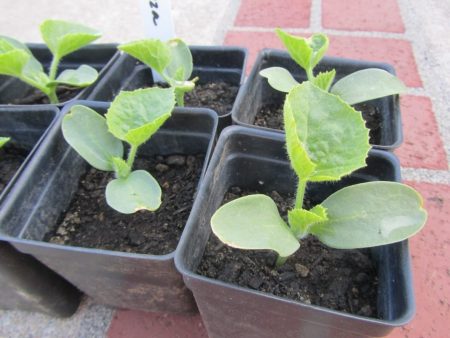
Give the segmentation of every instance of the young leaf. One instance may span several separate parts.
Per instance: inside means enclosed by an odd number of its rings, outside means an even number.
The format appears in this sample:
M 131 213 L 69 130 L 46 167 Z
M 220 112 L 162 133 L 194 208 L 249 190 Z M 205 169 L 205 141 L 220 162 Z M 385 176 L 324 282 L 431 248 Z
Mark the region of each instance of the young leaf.
M 244 249 L 259 249 L 274 250 L 282 257 L 287 257 L 296 251 L 300 246 L 297 240 L 278 213 L 277 206 L 270 197 L 263 195 L 257 194 L 243 197 L 227 203 L 219 208 L 214 214 L 211 219 L 212 232 L 223 242 L 232 247 Z
M 193 69 L 193 64 L 192 55 L 188 46 L 180 39 L 172 39 L 167 42 L 170 49 L 171 60 L 164 72 L 169 78 L 178 81 L 185 81 L 189 79 L 192 73 Z
M 327 209 L 328 220 L 311 226 L 310 231 L 325 244 L 333 248 L 348 249 L 369 247 L 394 243 L 405 239 L 415 234 L 424 226 L 427 216 L 426 212 L 423 208 L 423 202 L 421 196 L 413 189 L 400 183 L 379 181 L 354 185 L 341 189 L 327 198 L 321 205 Z
M 113 157 L 112 160 L 113 165 L 115 173 L 116 173 L 118 178 L 126 178 L 130 173 L 132 168 L 130 168 L 130 167 L 124 159 L 120 157 Z
M 333 82 L 335 77 L 336 72 L 333 68 L 333 70 L 324 72 L 320 72 L 317 76 L 315 76 L 312 82 L 318 87 L 323 90 L 325 91 L 329 91 L 329 89 Z
M 161 126 L 170 116 L 175 104 L 174 92 L 172 88 L 164 89 L 154 88 L 141 89 L 130 92 L 124 91 L 120 92 L 111 105 L 106 115 L 106 121 L 109 129 L 112 134 L 119 139 L 123 140 L 134 146 L 138 146 L 147 141 Z
M 155 178 L 147 172 L 143 170 L 139 170 L 132 172 L 125 178 L 121 178 L 115 179 L 109 182 L 106 188 L 106 198 L 108 205 L 120 212 L 126 214 L 130 214 L 143 209 L 151 211 L 158 209 L 161 203 L 161 189 Z
M 10 137 L 0 137 L 0 148 L 2 148 L 10 139 Z
M 57 58 L 61 58 L 85 46 L 101 37 L 101 33 L 91 28 L 75 23 L 59 20 L 46 20 L 40 25 L 41 34 L 43 39 L 49 48 L 53 55 L 57 56 Z
M 272 88 L 279 91 L 288 93 L 294 87 L 299 84 L 289 72 L 289 71 L 281 67 L 272 67 L 261 70 L 259 74 L 264 77 L 268 79 L 268 82 Z
M 283 43 L 291 57 L 295 61 L 304 69 L 312 74 L 312 70 L 317 63 L 321 60 L 328 48 L 329 42 L 327 36 L 323 34 L 315 34 L 309 38 L 298 37 L 287 33 L 280 29 L 276 29 L 276 33 Z
M 346 76 L 335 83 L 330 92 L 337 95 L 351 105 L 390 95 L 399 94 L 405 92 L 406 88 L 402 82 L 395 76 L 381 69 L 371 68 L 358 71 Z
M 318 205 L 311 209 L 312 210 L 296 209 L 290 210 L 288 213 L 288 219 L 291 230 L 298 239 L 305 237 L 310 231 L 310 227 L 314 224 L 320 222 L 327 221 L 327 215 L 326 210 L 322 205 Z
M 164 69 L 170 64 L 171 60 L 171 48 L 165 43 L 159 40 L 155 39 L 147 39 L 143 40 L 140 40 L 124 44 L 118 46 L 118 49 L 132 56 L 145 64 L 159 73 L 163 74 Z
M 59 75 L 55 81 L 49 83 L 48 85 L 52 85 L 63 84 L 71 86 L 80 87 L 84 87 L 88 86 L 94 82 L 95 82 L 98 76 L 98 72 L 94 68 L 87 65 L 82 65 L 76 69 L 69 69 L 65 70 Z
M 100 115 L 93 110 L 87 107 L 79 105 L 75 105 L 71 109 L 70 113 L 64 117 L 62 124 L 62 130 L 65 140 L 91 165 L 99 170 L 110 171 L 115 171 L 113 157 L 123 157 L 123 145 L 121 141 L 117 139 L 108 131 L 105 118 Z
M 337 180 L 357 169 L 365 166 L 365 162 L 370 146 L 368 140 L 368 131 L 360 113 L 355 110 L 338 97 L 322 90 L 309 82 L 305 82 L 295 88 L 287 95 L 284 108 L 286 138 L 289 157 L 292 165 L 297 174 L 302 180 L 319 181 L 328 181 Z

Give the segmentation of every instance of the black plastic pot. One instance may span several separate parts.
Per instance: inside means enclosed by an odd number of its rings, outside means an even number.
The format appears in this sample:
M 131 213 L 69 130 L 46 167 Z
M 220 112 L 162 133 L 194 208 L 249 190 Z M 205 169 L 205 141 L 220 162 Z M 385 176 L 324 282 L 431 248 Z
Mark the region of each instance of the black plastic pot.
M 192 46 L 190 48 L 193 58 L 194 69 L 192 77 L 199 77 L 198 83 L 201 84 L 222 81 L 234 86 L 241 86 L 244 79 L 247 53 L 246 49 L 237 47 L 222 47 Z M 118 94 L 120 90 L 131 90 L 154 85 L 154 80 L 151 72 L 148 67 L 134 58 L 126 54 L 122 54 L 105 76 L 99 83 L 99 86 L 93 90 L 92 95 L 87 98 L 102 101 L 112 101 L 114 97 Z M 219 130 L 231 124 L 231 111 L 219 117 Z
M 99 77 L 94 84 L 81 90 L 73 99 L 85 99 L 89 96 L 92 100 L 97 99 L 91 95 L 93 88 L 97 86 L 104 75 L 119 55 L 117 51 L 117 44 L 92 44 L 68 55 L 61 60 L 58 71 L 61 72 L 66 69 L 74 69 L 83 64 L 88 65 L 96 69 L 99 73 Z M 24 98 L 34 91 L 32 87 L 16 78 L 4 76 L 0 76 L 0 106 L 7 105 L 14 100 Z M 52 55 L 45 44 L 28 44 L 29 48 L 38 61 L 43 65 L 47 72 L 52 60 Z M 58 103 L 60 108 L 69 101 Z
M 14 223 L 14 228 L 8 229 L 9 241 L 19 250 L 32 255 L 71 282 L 97 302 L 115 307 L 166 312 L 190 312 L 197 310 L 191 293 L 185 286 L 181 276 L 175 268 L 174 261 L 175 251 L 164 256 L 128 253 L 47 243 L 42 241 L 45 233 L 57 226 L 58 219 L 70 203 L 71 199 L 77 188 L 79 179 L 88 165 L 77 153 L 66 144 L 60 130 L 60 120 L 35 156 L 32 164 L 49 174 L 43 183 L 36 175 L 30 176 L 30 180 L 39 186 L 37 197 L 28 203 L 33 209 L 19 216 Z M 211 152 L 217 124 L 217 117 L 214 111 L 201 108 L 193 112 L 182 109 L 176 109 L 172 116 L 164 125 L 139 151 L 140 155 L 197 154 L 205 154 L 205 162 L 201 176 L 202 178 Z M 14 216 L 14 209 L 29 208 L 20 201 L 30 188 L 24 184 L 13 191 L 14 197 L 0 215 L 0 222 L 9 222 Z M 95 102 L 73 102 L 87 105 L 100 112 L 105 112 L 110 104 Z
M 191 216 L 181 239 L 175 260 L 176 267 L 183 275 L 186 285 L 192 290 L 210 338 L 225 337 L 362 337 L 387 335 L 393 328 L 407 323 L 413 316 L 414 306 L 409 254 L 407 241 L 391 245 L 373 248 L 371 254 L 377 264 L 379 284 L 378 295 L 378 315 L 381 319 L 363 317 L 297 302 L 201 276 L 195 272 L 202 258 L 204 250 L 211 233 L 209 220 L 214 212 L 220 205 L 229 187 L 236 186 L 262 191 L 295 192 L 296 178 L 287 161 L 283 134 L 235 126 L 225 129 L 221 134 L 209 167 L 192 210 Z M 367 167 L 359 170 L 350 176 L 332 184 L 312 184 L 308 186 L 307 195 L 318 203 L 335 191 L 345 186 L 366 181 L 381 180 L 400 181 L 399 162 L 392 153 L 376 150 L 372 150 L 367 161 Z
M 271 49 L 264 49 L 259 54 L 248 78 L 239 93 L 234 107 L 232 113 L 232 119 L 234 124 L 265 130 L 269 130 L 283 132 L 280 130 L 272 129 L 254 125 L 255 116 L 261 109 L 264 105 L 269 104 L 282 107 L 284 101 L 285 93 L 277 91 L 269 85 L 267 79 L 258 74 L 263 69 L 276 66 L 285 68 L 290 71 L 299 82 L 307 80 L 306 73 L 291 58 L 287 52 Z M 381 114 L 380 136 L 380 140 L 379 144 L 373 144 L 374 148 L 388 150 L 392 150 L 400 146 L 403 140 L 401 118 L 398 95 L 367 101 L 367 104 L 375 106 Z M 336 80 L 337 80 L 356 71 L 368 68 L 377 68 L 382 69 L 392 74 L 395 74 L 394 68 L 388 64 L 331 57 L 325 57 L 315 69 L 315 73 L 332 69 L 336 69 Z
M 75 312 L 79 304 L 81 293 L 73 286 L 31 256 L 16 251 L 11 245 L 4 241 L 0 241 L 0 308 L 42 312 L 50 315 L 64 317 L 69 316 Z M 3 206 L 8 203 L 10 193 L 14 188 L 15 184 L 33 186 L 28 178 L 33 170 L 29 165 L 40 143 L 59 115 L 59 111 L 55 106 L 43 106 L 37 107 L 22 107 L 0 108 L 0 135 L 11 137 L 11 143 L 30 151 L 28 156 L 14 176 L 0 194 L 0 213 L 3 209 Z M 22 195 L 24 204 L 29 206 L 14 210 L 13 213 L 20 214 L 28 212 L 30 208 L 29 204 L 36 198 L 31 188 Z M 0 221 L 2 231 L 15 227 L 14 223 Z M 10 222 L 14 222 L 14 216 Z

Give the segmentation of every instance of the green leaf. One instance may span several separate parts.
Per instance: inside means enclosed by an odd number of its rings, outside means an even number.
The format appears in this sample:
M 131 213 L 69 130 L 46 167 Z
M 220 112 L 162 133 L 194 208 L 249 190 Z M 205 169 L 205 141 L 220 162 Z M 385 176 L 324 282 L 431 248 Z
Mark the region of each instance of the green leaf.
M 119 139 L 123 140 L 135 146 L 139 146 L 147 141 L 161 126 L 170 116 L 175 104 L 174 91 L 172 88 L 164 89 L 156 88 L 139 89 L 131 92 L 121 91 L 112 103 L 106 115 L 107 124 L 111 133 Z
M 140 210 L 146 210 L 153 211 L 159 208 L 161 201 L 161 189 L 155 178 L 147 172 L 143 170 L 138 170 L 133 172 L 132 172 L 125 178 L 121 178 L 115 179 L 108 183 L 106 190 L 106 199 L 109 206 L 118 211 L 125 214 L 130 214 Z
M 272 88 L 279 91 L 288 93 L 294 87 L 299 84 L 289 72 L 289 71 L 281 67 L 272 67 L 261 70 L 259 74 L 264 77 L 268 79 L 268 82 Z
M 321 60 L 328 48 L 329 42 L 327 36 L 323 34 L 315 34 L 309 38 L 298 37 L 287 33 L 280 29 L 276 29 L 276 33 L 283 43 L 293 60 L 308 72 L 312 70 L 317 63 Z
M 316 86 L 325 91 L 329 91 L 329 89 L 334 80 L 336 73 L 337 72 L 333 69 L 334 70 L 324 72 L 320 72 L 319 74 L 315 76 L 313 82 Z
M 98 72 L 94 68 L 87 65 L 82 65 L 76 69 L 72 69 L 64 70 L 58 77 L 55 81 L 48 83 L 51 85 L 63 84 L 76 87 L 85 87 L 90 85 L 95 82 L 98 76 Z
M 335 83 L 330 92 L 337 95 L 351 105 L 390 95 L 402 93 L 406 91 L 405 85 L 395 76 L 383 70 L 374 68 L 369 68 L 355 72 L 341 79 Z
M 328 220 L 311 227 L 311 232 L 325 244 L 333 248 L 348 249 L 370 247 L 398 242 L 410 237 L 419 231 L 424 225 L 428 214 L 423 208 L 423 202 L 421 196 L 413 189 L 403 184 L 392 182 L 370 182 L 346 187 L 328 197 L 322 204 L 327 210 Z
M 30 58 L 29 54 L 22 50 L 15 49 L 17 50 L 11 50 L 3 52 L 0 51 L 0 74 L 5 75 L 13 76 L 19 78 L 21 78 L 24 69 Z
M 2 148 L 10 139 L 10 137 L 0 137 L 0 148 Z
M 119 178 L 125 178 L 130 174 L 131 170 L 130 166 L 127 163 L 123 158 L 119 157 L 113 157 L 112 160 L 113 165 L 115 173 L 116 173 Z
M 183 82 L 189 79 L 192 73 L 193 69 L 193 62 L 192 55 L 188 46 L 180 39 L 170 39 L 167 43 L 170 49 L 170 56 L 171 54 L 170 62 L 164 71 L 165 75 L 174 80 Z
M 42 37 L 53 55 L 57 56 L 57 58 L 61 58 L 85 46 L 101 37 L 101 33 L 93 29 L 80 24 L 59 20 L 45 20 L 40 27 Z
M 355 110 L 338 97 L 322 90 L 309 82 L 304 82 L 296 87 L 287 95 L 284 107 L 284 114 L 287 151 L 294 169 L 301 180 L 320 181 L 328 181 L 337 180 L 357 169 L 365 166 L 365 160 L 370 149 L 368 131 L 360 113 Z
M 121 141 L 117 139 L 108 131 L 105 118 L 100 115 L 93 110 L 87 107 L 79 105 L 75 105 L 71 109 L 70 113 L 64 117 L 62 124 L 62 129 L 63 135 L 67 142 L 91 165 L 99 170 L 112 171 L 115 169 L 113 159 L 115 157 L 123 157 L 123 145 Z
M 251 249 L 255 250 L 259 249 L 274 250 L 282 257 L 287 257 L 294 253 L 300 246 L 297 240 L 293 234 L 278 213 L 277 207 L 273 200 L 267 196 L 258 194 L 243 197 L 227 203 L 219 208 L 214 214 L 211 219 L 212 232 L 223 242 L 232 247 L 244 249 Z
M 162 75 L 164 71 L 171 61 L 171 48 L 165 43 L 159 40 L 155 39 L 145 39 L 123 44 L 118 46 L 118 49 L 128 54 L 142 62 Z
M 293 233 L 295 234 L 296 238 L 300 239 L 306 236 L 310 232 L 310 228 L 314 223 L 322 222 L 327 220 L 327 215 L 326 210 L 322 205 L 318 205 L 308 211 L 306 210 L 297 208 L 289 211 L 288 214 L 288 218 L 289 224 Z

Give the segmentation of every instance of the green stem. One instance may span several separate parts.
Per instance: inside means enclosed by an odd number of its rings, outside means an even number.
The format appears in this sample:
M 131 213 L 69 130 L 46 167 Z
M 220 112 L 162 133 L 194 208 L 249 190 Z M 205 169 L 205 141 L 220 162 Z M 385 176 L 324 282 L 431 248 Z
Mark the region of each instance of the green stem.
M 128 156 L 127 161 L 127 165 L 129 166 L 130 170 L 132 169 L 133 165 L 136 155 L 138 147 L 139 146 L 131 145 Z
M 52 60 L 49 72 L 49 77 L 50 81 L 54 81 L 56 78 L 56 76 L 60 60 L 56 55 L 54 55 Z
M 308 68 L 307 71 L 307 75 L 308 81 L 312 82 L 314 78 L 314 76 L 312 68 Z
M 276 266 L 279 267 L 283 265 L 286 261 L 288 257 L 281 257 L 279 254 L 276 261 Z
M 297 188 L 295 204 L 295 208 L 297 208 L 302 209 L 303 205 L 304 196 L 306 188 L 307 181 L 305 180 L 301 180 L 300 178 Z
M 182 91 L 175 90 L 175 93 L 176 101 L 179 107 L 184 107 L 184 92 Z
M 49 98 L 49 100 L 51 104 L 55 104 L 59 103 L 58 96 L 57 98 L 56 91 L 56 87 L 53 87 L 49 93 L 47 95 Z

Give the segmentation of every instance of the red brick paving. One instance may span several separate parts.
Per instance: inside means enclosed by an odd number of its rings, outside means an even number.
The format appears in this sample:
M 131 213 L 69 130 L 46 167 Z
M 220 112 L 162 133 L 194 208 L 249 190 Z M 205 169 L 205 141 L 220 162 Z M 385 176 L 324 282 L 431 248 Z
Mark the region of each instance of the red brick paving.
M 357 31 L 366 31 L 395 32 L 402 33 L 405 31 L 398 4 L 395 0 L 374 1 L 370 0 L 322 0 L 322 24 L 324 28 Z
M 402 167 L 448 170 L 448 163 L 447 158 L 434 114 L 432 108 L 431 100 L 427 97 L 419 96 L 401 96 L 401 107 L 403 124 L 404 142 L 396 152 L 400 159 Z
M 410 244 L 414 276 L 414 287 L 416 299 L 416 316 L 410 324 L 393 332 L 388 338 L 441 338 L 449 336 L 450 302 L 450 228 L 447 223 L 450 218 L 450 186 L 444 185 L 421 183 L 408 183 L 420 191 L 425 201 L 425 206 L 430 217 L 424 229 L 417 235 L 410 240 Z
M 358 37 L 342 36 L 331 36 L 330 39 L 329 55 L 358 59 L 373 61 L 379 61 L 386 62 L 394 66 L 400 79 L 404 81 L 407 86 L 412 87 L 422 87 L 422 82 L 418 72 L 411 44 L 407 41 L 398 39 Z
M 123 310 L 117 310 L 108 331 L 108 338 L 198 338 L 207 338 L 208 336 L 199 315 L 182 315 L 166 314 L 148 313 L 139 311 Z
M 281 1 L 261 0 L 242 0 L 238 14 L 235 22 L 235 26 L 247 26 L 270 27 L 301 28 L 308 27 L 310 19 L 311 0 L 285 0 Z

